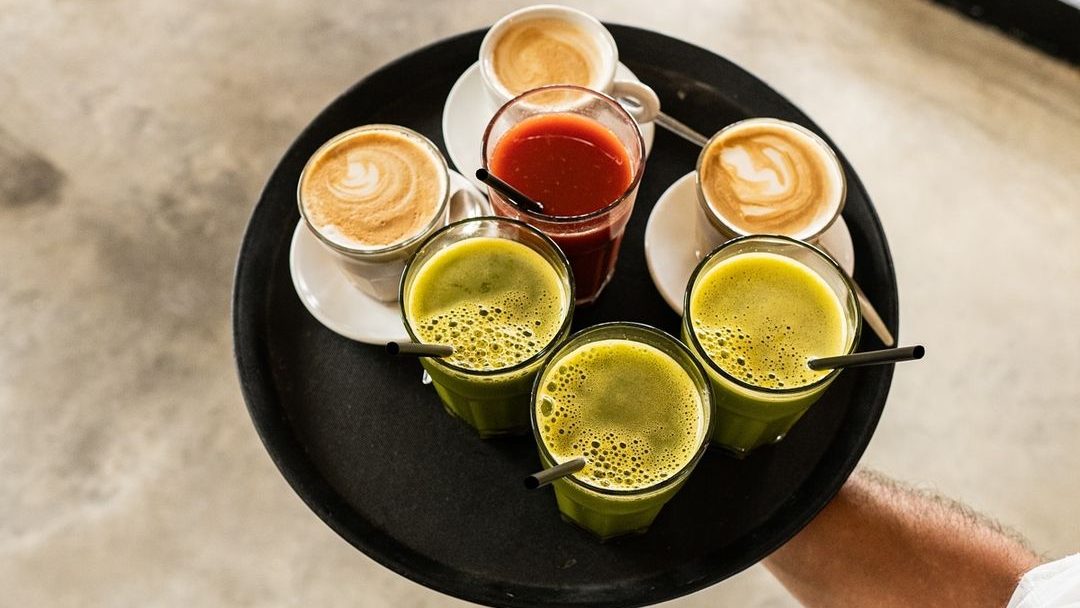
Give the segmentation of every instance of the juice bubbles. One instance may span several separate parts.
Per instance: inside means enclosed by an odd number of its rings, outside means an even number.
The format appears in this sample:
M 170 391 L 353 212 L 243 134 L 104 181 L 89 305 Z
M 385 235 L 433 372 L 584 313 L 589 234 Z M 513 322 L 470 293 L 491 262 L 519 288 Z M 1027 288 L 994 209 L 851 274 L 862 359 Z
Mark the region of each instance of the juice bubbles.
M 707 445 L 712 417 L 710 394 L 705 376 L 689 351 L 665 332 L 634 324 L 614 323 L 595 326 L 575 335 L 550 358 L 537 380 L 533 405 L 533 426 L 544 467 L 582 457 L 588 462 L 582 470 L 553 484 L 562 516 L 603 539 L 646 529 L 688 476 Z
M 717 406 L 717 422 L 711 441 L 741 454 L 763 444 L 779 441 L 836 377 L 838 370 L 811 370 L 807 364 L 810 359 L 850 353 L 857 342 L 860 322 L 856 304 L 845 275 L 822 252 L 786 237 L 756 237 L 738 238 L 706 257 L 690 279 L 683 321 L 683 338 L 704 364 L 713 383 Z
M 473 426 L 484 436 L 526 431 L 529 425 L 528 402 L 531 385 L 544 354 L 568 333 L 573 306 L 572 281 L 565 260 L 550 241 L 531 228 L 514 221 L 480 217 L 451 225 L 436 234 L 420 248 L 407 268 L 402 283 L 402 312 L 410 335 L 418 342 L 453 345 L 455 353 L 442 359 L 426 358 L 421 360 L 447 410 Z
M 523 220 L 539 229 L 553 239 L 567 255 L 575 275 L 578 303 L 589 303 L 596 299 L 613 274 L 621 240 L 633 206 L 644 165 L 643 144 L 637 125 L 621 106 L 605 95 L 579 87 L 555 86 L 529 91 L 504 105 L 489 124 L 484 141 L 484 165 L 487 170 L 543 205 L 543 214 L 522 209 L 493 190 L 489 191 L 493 207 L 498 214 Z

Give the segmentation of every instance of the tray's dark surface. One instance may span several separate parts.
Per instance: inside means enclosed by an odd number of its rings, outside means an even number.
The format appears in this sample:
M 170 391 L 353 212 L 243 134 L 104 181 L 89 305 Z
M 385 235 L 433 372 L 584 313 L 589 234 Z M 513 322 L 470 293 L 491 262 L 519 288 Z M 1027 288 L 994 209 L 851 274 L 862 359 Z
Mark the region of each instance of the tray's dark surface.
M 445 97 L 456 78 L 475 60 L 483 32 L 472 32 L 429 46 L 370 75 L 330 105 L 296 140 L 273 173 L 254 211 L 239 254 L 234 297 L 234 339 L 241 385 L 253 420 L 274 462 L 304 501 L 341 536 L 380 563 L 428 587 L 475 602 L 509 606 L 578 605 L 638 606 L 676 597 L 724 579 L 758 561 L 797 532 L 835 494 L 864 451 L 883 408 L 892 376 L 892 366 L 847 370 L 780 445 L 761 449 L 742 462 L 711 450 L 647 534 L 602 544 L 560 520 L 550 489 L 527 492 L 520 480 L 539 466 L 531 437 L 481 442 L 469 428 L 445 414 L 433 389 L 419 384 L 419 364 L 385 357 L 381 348 L 349 341 L 324 328 L 304 310 L 290 283 L 287 249 L 297 220 L 295 184 L 306 158 L 326 139 L 352 126 L 374 122 L 399 123 L 421 131 L 441 146 L 440 117 Z M 666 111 L 706 134 L 745 116 L 775 116 L 799 122 L 821 133 L 806 116 L 766 85 L 722 58 L 677 40 L 639 29 L 611 26 L 625 64 L 658 91 Z M 575 328 L 612 320 L 642 321 L 677 334 L 678 318 L 655 291 L 646 269 L 642 239 L 650 209 L 666 187 L 693 168 L 697 150 L 689 144 L 659 129 L 613 281 L 595 306 L 577 311 Z M 897 330 L 897 297 L 894 273 L 884 235 L 864 188 L 844 160 L 849 187 L 845 215 L 855 244 L 858 280 L 893 331 Z M 876 346 L 872 332 L 865 331 L 863 348 Z

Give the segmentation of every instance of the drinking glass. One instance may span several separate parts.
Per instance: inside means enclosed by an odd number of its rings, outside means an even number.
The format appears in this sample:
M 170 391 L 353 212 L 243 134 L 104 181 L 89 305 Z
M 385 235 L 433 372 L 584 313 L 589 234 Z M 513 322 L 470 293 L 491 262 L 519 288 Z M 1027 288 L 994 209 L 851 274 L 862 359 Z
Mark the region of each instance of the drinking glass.
M 687 347 L 672 336 L 655 328 L 641 324 L 620 322 L 596 325 L 575 334 L 557 348 L 548 358 L 535 383 L 530 411 L 534 438 L 537 444 L 542 466 L 546 468 L 559 464 L 543 440 L 538 417 L 540 386 L 550 380 L 549 375 L 563 359 L 585 345 L 602 340 L 627 340 L 651 346 L 672 358 L 691 379 L 698 395 L 702 419 L 694 454 L 680 470 L 655 484 L 631 489 L 604 487 L 572 475 L 553 481 L 557 504 L 564 519 L 596 535 L 602 540 L 629 533 L 646 531 L 662 508 L 683 485 L 703 455 L 708 445 L 714 422 L 714 408 L 708 381 L 701 366 Z
M 566 258 L 552 241 L 534 228 L 515 220 L 492 217 L 479 217 L 460 221 L 449 225 L 435 233 L 421 245 L 407 264 L 400 285 L 400 307 L 405 328 L 413 341 L 420 342 L 407 306 L 418 272 L 436 253 L 463 240 L 481 237 L 507 239 L 526 245 L 545 259 L 555 271 L 563 289 L 565 305 L 559 330 L 551 340 L 526 359 L 512 366 L 493 370 L 470 369 L 436 358 L 421 358 L 421 364 L 430 376 L 446 410 L 471 425 L 484 437 L 528 432 L 529 424 L 529 400 L 532 383 L 546 355 L 569 334 L 574 306 L 573 278 Z
M 712 444 L 729 450 L 740 457 L 759 446 L 780 441 L 842 371 L 836 368 L 812 383 L 804 386 L 779 388 L 757 386 L 727 372 L 709 356 L 695 332 L 693 320 L 695 312 L 692 303 L 699 280 L 718 264 L 737 255 L 758 252 L 780 255 L 801 263 L 822 278 L 839 300 L 843 314 L 845 354 L 850 354 L 858 344 L 861 331 L 860 311 L 849 278 L 833 259 L 814 246 L 784 236 L 759 235 L 737 238 L 716 249 L 702 260 L 691 275 L 685 296 L 681 338 L 702 363 L 712 384 L 716 407 L 716 422 L 712 436 Z
M 555 85 L 528 91 L 504 104 L 489 123 L 483 138 L 484 168 L 489 171 L 494 150 L 506 132 L 525 119 L 544 114 L 576 114 L 597 122 L 614 134 L 624 148 L 631 165 L 631 181 L 624 193 L 601 208 L 584 214 L 569 216 L 549 215 L 520 207 L 494 189 L 489 188 L 489 198 L 496 214 L 525 221 L 550 237 L 565 253 L 573 270 L 577 288 L 577 304 L 589 304 L 596 300 L 613 275 L 622 238 L 633 208 L 645 163 L 643 139 L 634 120 L 620 104 L 605 94 L 577 86 Z

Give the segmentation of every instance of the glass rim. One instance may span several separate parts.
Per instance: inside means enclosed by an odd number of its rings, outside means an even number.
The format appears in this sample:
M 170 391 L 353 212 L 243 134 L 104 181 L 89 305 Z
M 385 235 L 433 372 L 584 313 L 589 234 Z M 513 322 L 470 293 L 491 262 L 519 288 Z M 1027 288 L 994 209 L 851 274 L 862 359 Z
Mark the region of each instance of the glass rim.
M 561 353 L 575 342 L 599 331 L 612 328 L 623 327 L 653 335 L 672 344 L 684 353 L 691 367 L 688 371 L 681 361 L 675 360 L 694 380 L 693 373 L 697 374 L 703 394 L 702 410 L 708 414 L 708 422 L 702 430 L 700 444 L 689 460 L 672 475 L 654 484 L 640 488 L 624 489 L 603 488 L 578 479 L 574 473 L 563 478 L 585 489 L 602 495 L 623 497 L 654 493 L 681 481 L 700 460 L 710 445 L 712 433 L 716 423 L 714 397 L 709 378 L 695 355 L 684 343 L 665 331 L 643 323 L 623 321 L 597 323 L 567 337 L 546 358 L 534 381 L 530 397 L 530 422 L 534 440 L 545 459 L 558 464 L 540 434 L 536 411 L 536 400 L 546 371 Z
M 494 216 L 479 216 L 455 221 L 435 231 L 426 238 L 407 261 L 399 284 L 398 297 L 399 308 L 403 324 L 411 340 L 418 343 L 423 343 L 414 332 L 406 308 L 405 292 L 406 278 L 416 259 L 430 243 L 456 227 L 469 223 L 493 222 L 510 224 L 522 228 L 539 237 L 555 254 L 565 267 L 568 285 L 567 294 L 568 300 L 564 313 L 564 317 L 557 331 L 548 343 L 528 358 L 511 366 L 489 370 L 476 370 L 463 367 L 438 358 L 434 362 L 455 372 L 472 376 L 489 377 L 520 371 L 548 355 L 551 350 L 561 342 L 559 338 L 565 332 L 572 322 L 576 296 L 574 279 L 569 262 L 562 250 L 546 235 L 532 226 L 517 219 Z
M 511 106 L 529 96 L 559 89 L 572 90 L 601 99 L 613 105 L 621 115 L 633 128 L 639 152 L 631 182 L 623 193 L 612 202 L 601 208 L 587 213 L 569 216 L 559 216 L 536 212 L 520 206 L 516 203 L 496 192 L 495 194 L 499 196 L 515 209 L 526 216 L 550 223 L 559 224 L 579 222 L 603 216 L 616 209 L 636 191 L 643 176 L 646 157 L 644 141 L 638 124 L 630 114 L 611 96 L 596 90 L 575 85 L 566 85 L 556 84 L 531 89 L 514 97 L 501 106 L 487 123 L 482 140 L 482 167 L 490 172 L 487 150 L 491 132 L 496 122 Z M 549 114 L 570 113 L 572 112 L 545 112 Z
M 837 262 L 815 245 L 783 235 L 758 234 L 737 237 L 719 246 L 702 259 L 690 276 L 684 296 L 684 306 L 683 323 L 694 349 L 699 352 L 709 367 L 723 378 L 746 390 L 771 395 L 790 395 L 810 391 L 828 384 L 844 369 L 836 367 L 812 383 L 796 387 L 775 388 L 752 385 L 734 376 L 719 366 L 701 345 L 691 319 L 691 297 L 701 272 L 712 259 L 730 246 L 749 241 L 764 241 L 774 239 L 805 248 L 824 260 L 841 278 L 847 290 L 849 300 L 853 303 L 855 312 L 854 331 L 843 355 L 852 354 L 857 347 L 861 336 L 862 316 L 852 280 Z M 817 271 L 811 268 L 814 273 L 820 275 Z
M 448 164 L 438 147 L 428 138 L 415 130 L 399 125 L 384 123 L 372 123 L 351 128 L 336 135 L 319 146 L 306 162 L 297 181 L 296 199 L 302 221 L 320 242 L 336 251 L 347 255 L 378 256 L 402 250 L 424 239 L 444 219 L 445 213 L 452 195 L 452 189 Z M 367 131 L 392 131 L 416 140 L 427 148 L 437 162 L 443 185 L 444 194 L 431 220 L 421 229 L 407 239 L 388 245 L 374 248 L 350 247 L 333 241 L 321 233 L 310 221 L 303 202 L 302 187 L 313 161 L 320 157 L 333 146 L 348 138 Z
M 726 236 L 733 238 L 761 234 L 741 229 L 728 220 L 710 204 L 701 184 L 701 167 L 707 151 L 720 138 L 735 129 L 749 125 L 766 123 L 792 129 L 814 142 L 823 151 L 828 162 L 837 168 L 839 177 L 839 186 L 838 201 L 830 219 L 812 232 L 805 235 L 795 234 L 791 238 L 805 241 L 814 240 L 826 232 L 841 216 L 846 205 L 847 189 L 847 179 L 844 168 L 836 151 L 819 135 L 803 125 L 783 119 L 772 117 L 748 117 L 726 125 L 711 136 L 702 148 L 695 163 L 694 173 L 695 177 L 695 187 L 699 203 L 713 227 Z

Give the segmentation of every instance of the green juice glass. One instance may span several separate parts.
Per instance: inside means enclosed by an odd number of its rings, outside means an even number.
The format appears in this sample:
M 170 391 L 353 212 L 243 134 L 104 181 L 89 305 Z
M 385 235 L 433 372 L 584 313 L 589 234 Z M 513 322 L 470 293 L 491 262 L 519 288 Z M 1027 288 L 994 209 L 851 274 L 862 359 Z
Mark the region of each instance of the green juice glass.
M 420 358 L 447 412 L 473 426 L 482 437 L 527 433 L 529 426 L 529 404 L 531 387 L 546 355 L 569 334 L 574 307 L 574 281 L 566 257 L 548 237 L 523 222 L 504 218 L 484 217 L 463 220 L 446 226 L 427 239 L 408 262 L 401 281 L 399 300 L 404 326 L 414 342 L 451 344 L 456 354 L 447 358 Z
M 626 534 L 645 532 L 665 505 L 683 485 L 707 449 L 715 418 L 710 387 L 703 369 L 687 347 L 669 334 L 648 326 L 634 323 L 605 323 L 580 331 L 558 347 L 548 358 L 533 390 L 532 429 L 544 469 L 584 455 L 587 461 L 586 468 L 552 483 L 561 517 L 598 537 L 601 541 Z
M 682 324 L 682 339 L 704 366 L 713 388 L 716 407 L 716 422 L 712 435 L 712 444 L 730 451 L 740 459 L 756 447 L 781 441 L 792 427 L 821 396 L 840 373 L 840 369 L 829 370 L 807 384 L 793 383 L 786 387 L 764 386 L 764 379 L 736 376 L 710 356 L 694 323 L 695 315 L 706 314 L 695 309 L 697 290 L 702 288 L 702 279 L 720 264 L 746 254 L 768 254 L 796 262 L 820 278 L 826 290 L 835 296 L 839 312 L 835 329 L 840 334 L 832 344 L 839 350 L 821 355 L 850 354 L 857 346 L 861 331 L 861 314 L 849 278 L 833 259 L 816 247 L 784 236 L 754 235 L 730 240 L 705 257 L 691 275 L 685 297 Z M 791 330 L 791 320 L 785 317 L 785 301 L 797 296 L 782 291 L 754 301 L 748 316 L 774 314 L 777 325 L 788 323 L 787 330 Z M 783 346 L 783 336 L 768 336 Z M 733 285 L 730 289 L 746 289 L 745 285 Z M 770 348 L 765 342 L 758 348 Z M 788 355 L 794 350 L 789 343 Z

